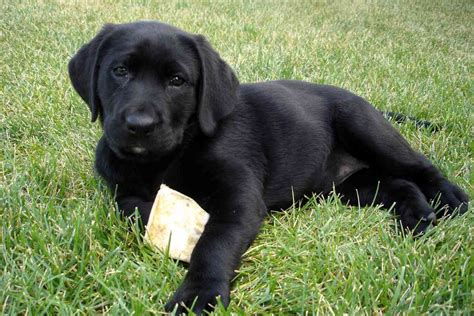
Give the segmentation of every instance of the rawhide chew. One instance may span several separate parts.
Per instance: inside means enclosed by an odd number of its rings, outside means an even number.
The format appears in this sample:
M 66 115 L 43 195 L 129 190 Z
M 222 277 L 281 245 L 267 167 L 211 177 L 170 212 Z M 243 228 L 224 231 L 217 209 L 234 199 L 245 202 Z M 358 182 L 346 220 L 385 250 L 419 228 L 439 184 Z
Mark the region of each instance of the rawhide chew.
M 153 205 L 146 228 L 145 236 L 145 240 L 163 252 L 168 249 L 169 257 L 190 263 L 191 254 L 202 233 L 210 215 L 202 209 L 193 199 L 170 188 L 165 185 L 161 185 Z

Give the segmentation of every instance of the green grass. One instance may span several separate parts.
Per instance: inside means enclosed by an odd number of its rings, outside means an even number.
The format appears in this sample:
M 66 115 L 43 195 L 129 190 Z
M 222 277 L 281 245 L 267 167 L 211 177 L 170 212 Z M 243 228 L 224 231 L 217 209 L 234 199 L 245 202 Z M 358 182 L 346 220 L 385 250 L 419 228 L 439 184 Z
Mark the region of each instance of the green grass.
M 415 148 L 425 154 L 451 179 L 473 196 L 473 50 L 474 2 L 468 1 L 362 1 L 287 2 L 225 2 L 83 1 L 3 1 L 1 5 L 0 34 L 1 77 L 0 108 L 0 311 L 5 314 L 90 314 L 107 312 L 113 314 L 141 314 L 162 313 L 164 304 L 186 272 L 185 267 L 144 245 L 136 232 L 129 232 L 125 223 L 116 218 L 112 196 L 92 171 L 94 147 L 100 133 L 99 125 L 90 125 L 88 109 L 73 90 L 67 76 L 66 65 L 72 54 L 107 22 L 123 22 L 141 19 L 159 19 L 195 33 L 204 34 L 236 71 L 242 82 L 290 78 L 345 87 L 365 97 L 379 108 L 413 115 L 446 126 L 438 133 L 415 129 L 411 124 L 399 125 L 401 131 Z M 258 239 L 247 253 L 233 286 L 230 312 L 245 314 L 267 313 L 284 314 L 396 314 L 442 313 L 472 314 L 474 310 L 474 216 L 472 210 L 463 217 L 443 222 L 425 236 L 415 240 L 398 233 L 391 215 L 377 208 L 346 208 L 336 197 L 321 201 L 313 199 L 307 204 L 273 216 L 267 220 Z

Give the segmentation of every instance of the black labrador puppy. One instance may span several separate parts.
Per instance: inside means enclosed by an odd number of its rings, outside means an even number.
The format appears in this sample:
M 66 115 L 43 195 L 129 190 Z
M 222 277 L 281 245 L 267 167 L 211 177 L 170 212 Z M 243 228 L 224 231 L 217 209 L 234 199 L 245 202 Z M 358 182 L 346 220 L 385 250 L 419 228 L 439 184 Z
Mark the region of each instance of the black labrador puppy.
M 69 63 L 69 73 L 73 86 L 89 107 L 94 121 L 99 118 L 103 128 L 103 136 L 97 145 L 95 168 L 116 194 L 116 203 L 127 217 L 137 208 L 145 224 L 158 188 L 163 183 L 195 199 L 210 215 L 210 220 L 193 252 L 188 272 L 182 284 L 166 306 L 165 310 L 183 312 L 194 303 L 193 312 L 211 310 L 218 296 L 226 307 L 229 303 L 230 284 L 242 255 L 253 241 L 268 211 L 286 208 L 296 199 L 315 193 L 328 194 L 334 189 L 349 205 L 380 203 L 387 208 L 392 207 L 403 226 L 420 234 L 436 219 L 436 211 L 429 203 L 437 198 L 444 214 L 467 211 L 468 195 L 448 180 L 423 156 L 412 149 L 407 142 L 385 118 L 365 100 L 341 88 L 296 81 L 279 81 L 251 84 L 240 84 L 231 68 L 220 58 L 203 36 L 190 34 L 167 24 L 147 21 L 120 25 L 106 25 L 95 38 L 81 48 Z

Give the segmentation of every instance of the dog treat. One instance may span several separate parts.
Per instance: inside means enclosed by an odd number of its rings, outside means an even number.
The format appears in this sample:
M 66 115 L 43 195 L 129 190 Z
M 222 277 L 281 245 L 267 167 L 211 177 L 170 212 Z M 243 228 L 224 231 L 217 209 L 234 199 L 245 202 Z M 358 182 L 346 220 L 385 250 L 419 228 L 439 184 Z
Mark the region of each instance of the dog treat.
M 200 237 L 209 218 L 209 214 L 204 211 L 194 200 L 162 184 L 155 199 L 146 228 L 145 240 L 163 252 L 167 250 L 171 258 L 177 259 L 189 263 L 192 251 Z

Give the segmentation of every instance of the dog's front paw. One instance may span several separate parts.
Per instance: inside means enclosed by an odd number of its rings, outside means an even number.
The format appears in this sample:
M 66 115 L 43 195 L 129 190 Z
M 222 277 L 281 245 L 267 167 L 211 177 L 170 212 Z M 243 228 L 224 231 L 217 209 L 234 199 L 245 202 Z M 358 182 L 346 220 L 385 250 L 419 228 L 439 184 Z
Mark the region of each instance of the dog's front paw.
M 186 314 L 190 311 L 200 316 L 204 312 L 211 312 L 217 304 L 218 298 L 224 306 L 227 307 L 230 299 L 230 291 L 228 282 L 210 280 L 205 280 L 189 282 L 186 279 L 170 300 L 165 306 L 165 310 L 168 312 L 175 312 L 175 315 Z
M 469 198 L 466 193 L 462 191 L 459 187 L 452 183 L 447 180 L 442 180 L 438 185 L 432 192 L 433 196 L 429 197 L 435 201 L 436 208 L 441 216 L 446 215 L 453 215 L 456 211 L 459 215 L 467 212 L 468 208 L 468 204 Z
M 430 226 L 435 224 L 437 219 L 434 208 L 431 206 L 423 195 L 419 194 L 417 195 L 413 195 L 408 198 L 398 200 L 394 205 L 394 210 L 402 227 L 408 232 L 412 232 L 414 236 L 419 236 L 427 232 Z

